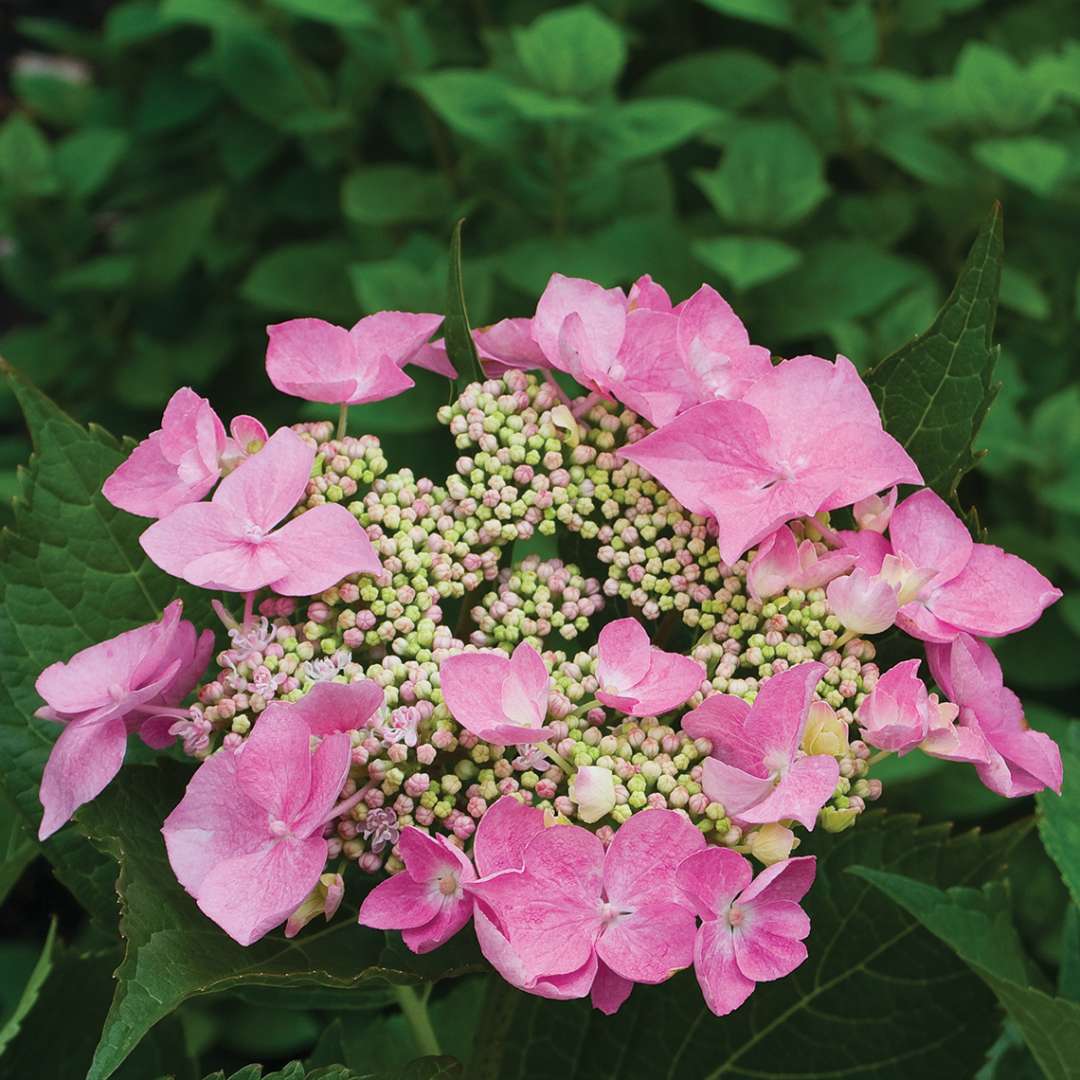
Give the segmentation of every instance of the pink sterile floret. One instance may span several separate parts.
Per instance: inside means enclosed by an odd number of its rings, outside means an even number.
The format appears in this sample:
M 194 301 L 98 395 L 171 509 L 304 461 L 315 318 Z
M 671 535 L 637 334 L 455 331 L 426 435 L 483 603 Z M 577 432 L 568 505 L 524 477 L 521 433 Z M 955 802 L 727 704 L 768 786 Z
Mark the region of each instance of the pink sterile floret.
M 683 704 L 700 686 L 706 675 L 704 667 L 693 659 L 651 646 L 647 631 L 634 618 L 624 618 L 608 624 L 601 630 L 598 640 L 598 677 L 600 684 L 595 696 L 603 704 L 629 715 L 639 717 L 660 715 Z
M 1044 609 L 1061 597 L 1062 593 L 1026 561 L 995 546 L 973 542 L 966 527 L 944 501 L 928 488 L 909 496 L 895 508 L 888 527 L 892 554 L 884 557 L 881 573 L 897 586 L 901 605 L 896 623 L 913 636 L 932 642 L 949 642 L 962 631 L 979 636 L 998 637 L 1024 629 L 1036 621 Z
M 858 707 L 857 718 L 865 741 L 878 748 L 903 754 L 917 746 L 927 753 L 944 759 L 974 763 L 987 761 L 984 741 L 975 729 L 954 724 L 959 710 L 955 704 L 939 701 L 937 695 L 929 692 L 918 673 L 921 662 L 916 659 L 899 663 L 879 678 L 874 688 Z
M 412 825 L 403 830 L 398 841 L 398 849 L 406 870 L 392 876 L 372 890 L 364 900 L 359 913 L 359 923 L 372 928 L 401 930 L 404 943 L 415 953 L 426 953 L 441 945 L 460 930 L 472 916 L 473 900 L 464 890 L 464 885 L 476 878 L 471 861 L 444 836 L 431 836 Z
M 443 320 L 439 315 L 384 311 L 363 318 L 348 330 L 316 318 L 301 318 L 266 327 L 269 339 L 266 357 L 266 370 L 272 384 L 284 393 L 308 400 L 336 404 L 357 404 L 380 400 L 400 394 L 415 384 L 402 370 L 403 365 L 414 361 L 424 345 Z
M 339 504 L 320 504 L 277 528 L 304 496 L 316 449 L 289 428 L 281 428 L 269 439 L 264 448 L 223 479 L 210 501 L 185 505 L 149 527 L 139 541 L 152 560 L 165 571 L 204 588 L 246 592 L 270 586 L 278 593 L 292 596 L 315 595 L 352 573 L 379 574 L 381 566 L 367 534 L 351 513 Z
M 819 810 L 835 792 L 840 770 L 836 758 L 826 755 L 805 756 L 799 747 L 816 685 L 827 668 L 817 661 L 798 664 L 764 682 L 752 707 L 735 695 L 714 694 L 683 718 L 682 729 L 693 738 L 707 738 L 712 744 L 711 756 L 704 762 L 702 788 L 709 798 L 722 803 L 728 815 L 748 824 L 766 824 L 793 818 L 812 830 Z
M 747 585 L 752 598 L 762 600 L 781 594 L 790 588 L 806 591 L 823 586 L 835 578 L 851 569 L 858 559 L 857 552 L 844 549 L 819 553 L 813 541 L 806 539 L 799 544 L 788 525 L 783 525 L 759 544 L 756 554 L 747 571 Z
M 68 820 L 76 808 L 98 795 L 117 773 L 125 756 L 127 733 L 137 731 L 145 743 L 159 749 L 174 741 L 167 731 L 176 717 L 170 713 L 196 684 L 207 663 L 215 642 L 212 630 L 198 634 L 192 623 L 181 619 L 182 603 L 177 599 L 166 608 L 161 619 L 77 652 L 69 661 L 51 664 L 39 676 L 34 687 L 47 704 L 36 712 L 38 716 L 65 725 L 46 763 L 39 794 L 44 810 L 38 838 L 45 839 Z
M 715 518 L 720 552 L 726 563 L 734 563 L 746 550 L 792 519 L 848 505 L 895 482 L 920 483 L 921 475 L 907 452 L 885 431 L 868 390 L 849 361 L 839 356 L 834 364 L 818 357 L 802 356 L 785 361 L 754 382 L 740 401 L 720 400 L 698 405 L 620 453 L 643 467 L 665 485 L 688 510 Z
M 311 734 L 319 736 L 364 729 L 372 718 L 384 704 L 384 690 L 373 680 L 364 679 L 346 684 L 329 681 L 315 683 L 307 693 L 292 704 L 274 703 L 267 708 L 287 708 L 292 717 L 307 722 Z
M 984 742 L 984 761 L 974 761 L 978 776 L 989 789 L 1005 797 L 1020 797 L 1048 788 L 1060 793 L 1062 781 L 1062 762 L 1058 746 L 1047 734 L 1028 728 L 1019 697 L 1004 686 L 1000 663 L 986 644 L 962 632 L 951 644 L 927 643 L 927 651 L 930 668 L 938 684 L 959 710 L 958 726 L 978 735 Z
M 180 803 L 167 818 L 162 829 L 171 866 L 182 886 L 194 897 L 200 909 L 240 944 L 247 946 L 287 919 L 310 893 L 324 870 L 328 848 L 322 829 L 332 815 L 350 766 L 350 738 L 345 733 L 326 736 L 312 754 L 309 726 L 285 705 L 268 708 L 258 719 L 251 735 L 236 752 L 223 749 L 203 763 L 194 774 Z
M 827 601 L 832 612 L 847 629 L 861 635 L 878 634 L 892 626 L 896 620 L 899 606 L 897 591 L 891 583 L 880 576 L 872 574 L 859 565 L 848 574 L 830 580 L 826 590 Z
M 542 725 L 547 713 L 550 678 L 542 657 L 529 645 L 521 642 L 508 659 L 502 651 L 458 653 L 443 660 L 439 674 L 444 701 L 453 718 L 464 728 L 484 741 L 500 745 L 519 745 L 540 742 L 548 738 L 552 729 Z
M 741 1006 L 753 991 L 757 982 L 779 979 L 793 972 L 808 956 L 803 940 L 810 932 L 810 920 L 798 904 L 815 880 L 816 860 L 813 856 L 787 859 L 766 868 L 753 881 L 750 862 L 734 851 L 715 846 L 688 857 L 676 870 L 676 881 L 703 921 L 697 932 L 694 949 L 694 969 L 709 1009 L 720 1017 Z
M 162 418 L 162 426 L 137 445 L 129 456 L 105 481 L 101 493 L 114 505 L 136 515 L 158 518 L 185 504 L 200 500 L 209 492 L 222 474 L 234 467 L 245 457 L 259 449 L 267 436 L 265 428 L 254 418 L 246 416 L 235 417 L 231 425 L 231 437 L 227 436 L 222 422 L 207 400 L 185 387 L 176 391 L 169 400 Z
M 627 983 L 658 983 L 692 962 L 696 920 L 686 901 L 671 887 L 675 869 L 687 856 L 706 847 L 703 835 L 683 816 L 669 810 L 643 810 L 621 826 L 606 851 L 596 835 L 576 825 L 560 825 L 536 831 L 521 854 L 521 870 L 507 870 L 465 885 L 479 908 L 506 940 L 520 967 L 526 989 L 543 996 L 553 996 L 544 980 L 571 976 L 580 997 L 600 978 L 597 1005 L 612 1012 L 631 990 Z

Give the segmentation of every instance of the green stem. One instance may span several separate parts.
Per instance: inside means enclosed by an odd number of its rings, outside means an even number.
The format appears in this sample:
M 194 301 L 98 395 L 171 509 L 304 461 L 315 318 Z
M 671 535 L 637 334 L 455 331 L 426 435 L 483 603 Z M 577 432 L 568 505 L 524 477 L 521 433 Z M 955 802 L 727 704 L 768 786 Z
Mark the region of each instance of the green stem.
M 568 762 L 546 741 L 537 744 L 539 749 L 553 761 L 561 767 L 568 779 L 576 773 L 575 767 Z
M 600 706 L 600 702 L 596 699 L 592 699 L 575 709 L 572 715 L 576 717 L 583 715 L 592 709 Z
M 868 768 L 892 755 L 892 751 L 882 750 L 870 757 L 867 761 Z
M 856 632 L 850 629 L 845 631 L 843 635 L 832 644 L 832 649 L 837 650 L 841 649 L 851 640 L 856 637 Z
M 421 996 L 412 986 L 393 986 L 394 995 L 412 1034 L 417 1050 L 421 1056 L 440 1056 L 442 1052 L 428 1012 L 426 998 Z
M 347 431 L 348 415 L 348 404 L 342 403 L 339 407 L 339 415 L 336 432 L 336 439 L 339 440 L 343 439 Z

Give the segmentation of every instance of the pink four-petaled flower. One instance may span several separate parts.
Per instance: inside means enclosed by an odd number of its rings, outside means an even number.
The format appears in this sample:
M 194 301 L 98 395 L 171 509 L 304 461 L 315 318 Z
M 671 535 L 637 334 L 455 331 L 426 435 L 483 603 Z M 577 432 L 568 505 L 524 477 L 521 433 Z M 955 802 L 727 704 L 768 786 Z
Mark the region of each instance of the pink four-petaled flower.
M 304 496 L 316 449 L 289 428 L 280 428 L 261 451 L 223 479 L 210 501 L 184 505 L 146 529 L 139 541 L 152 560 L 165 571 L 201 587 L 248 593 L 269 586 L 282 595 L 317 595 L 351 573 L 379 574 L 382 566 L 362 526 L 344 506 L 331 503 L 320 505 L 279 526 Z

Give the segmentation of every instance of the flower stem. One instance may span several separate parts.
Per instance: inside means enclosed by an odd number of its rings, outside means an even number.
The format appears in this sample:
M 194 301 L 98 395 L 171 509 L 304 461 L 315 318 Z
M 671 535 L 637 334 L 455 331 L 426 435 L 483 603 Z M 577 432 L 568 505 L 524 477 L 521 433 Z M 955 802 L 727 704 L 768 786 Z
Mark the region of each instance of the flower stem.
M 339 405 L 339 416 L 336 431 L 336 439 L 339 440 L 343 439 L 347 431 L 348 415 L 348 406 L 345 402 Z
M 541 742 L 537 744 L 539 749 L 553 761 L 561 767 L 568 779 L 576 773 L 576 768 L 564 759 L 548 742 Z
M 254 612 L 255 591 L 250 591 L 245 594 L 245 598 L 242 627 L 246 630 L 250 624 L 252 620 Z
M 575 717 L 581 716 L 588 712 L 592 709 L 600 706 L 600 702 L 595 698 L 588 701 L 574 710 L 572 714 Z
M 870 757 L 867 761 L 868 768 L 892 755 L 892 751 L 882 750 Z
M 393 986 L 393 993 L 408 1025 L 415 1042 L 416 1048 L 421 1056 L 441 1056 L 441 1051 L 437 1037 L 431 1022 L 427 1007 L 426 995 L 421 996 L 413 986 Z

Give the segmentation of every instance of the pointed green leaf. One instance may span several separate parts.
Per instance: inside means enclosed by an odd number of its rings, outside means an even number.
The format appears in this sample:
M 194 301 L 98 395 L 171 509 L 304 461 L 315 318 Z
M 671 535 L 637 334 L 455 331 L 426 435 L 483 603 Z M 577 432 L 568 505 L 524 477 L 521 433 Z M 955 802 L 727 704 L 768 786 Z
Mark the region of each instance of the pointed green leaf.
M 1074 731 L 1072 741 L 1061 745 L 1064 779 L 1060 796 L 1048 791 L 1041 792 L 1036 799 L 1040 811 L 1039 830 L 1044 846 L 1057 865 L 1075 903 L 1080 906 L 1080 742 Z
M 446 316 L 443 329 L 448 355 L 460 377 L 468 381 L 484 378 L 471 332 L 464 292 L 461 253 L 461 233 L 464 219 L 460 219 L 454 226 L 451 237 L 449 264 L 449 280 Z
M 1076 1076 L 1075 1067 L 1080 1058 L 1080 1004 L 1057 998 L 1030 984 L 1027 961 L 1009 911 L 1007 892 L 1000 883 L 992 883 L 982 889 L 954 888 L 945 891 L 905 876 L 858 866 L 852 871 L 877 887 L 965 960 L 994 992 L 1009 1013 L 1049 1080 L 1068 1080 Z
M 885 428 L 907 449 L 921 469 L 925 483 L 946 498 L 954 499 L 959 479 L 976 464 L 973 442 L 997 391 L 993 378 L 997 350 L 991 345 L 1003 256 L 1001 206 L 997 204 L 977 236 L 955 288 L 929 329 L 874 366 L 864 377 L 882 413 Z
M 36 1002 L 45 981 L 52 969 L 56 944 L 56 933 L 57 925 L 54 917 L 51 924 L 39 958 L 32 971 L 14 1011 L 0 1029 L 0 1055 L 17 1034 L 25 1018 Z

